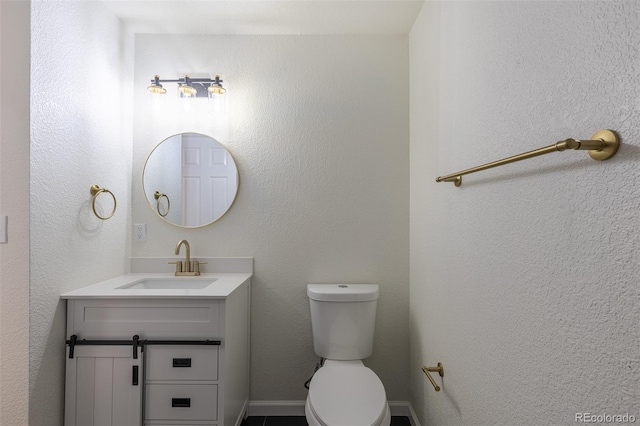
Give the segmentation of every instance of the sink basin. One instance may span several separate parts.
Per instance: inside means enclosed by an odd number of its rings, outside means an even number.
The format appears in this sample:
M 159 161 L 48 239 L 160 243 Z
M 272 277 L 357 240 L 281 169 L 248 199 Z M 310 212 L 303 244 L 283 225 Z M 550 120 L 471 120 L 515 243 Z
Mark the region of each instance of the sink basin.
M 216 278 L 197 279 L 199 278 L 184 277 L 186 278 L 146 278 L 116 288 L 118 289 L 125 290 L 160 290 L 165 289 L 169 290 L 174 289 L 202 289 L 207 287 L 217 280 Z

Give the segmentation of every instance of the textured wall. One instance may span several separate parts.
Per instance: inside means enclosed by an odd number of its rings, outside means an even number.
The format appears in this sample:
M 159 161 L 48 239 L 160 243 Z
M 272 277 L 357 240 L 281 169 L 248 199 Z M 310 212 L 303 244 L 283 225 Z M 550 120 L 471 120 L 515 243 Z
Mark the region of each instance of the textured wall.
M 129 267 L 128 245 L 130 240 L 131 104 L 123 94 L 131 88 L 132 38 L 126 38 L 119 21 L 99 2 L 33 1 L 32 17 L 31 160 L 31 222 L 30 417 L 30 425 L 53 425 L 62 423 L 64 370 L 65 306 L 59 299 L 60 294 L 127 272 Z M 114 218 L 103 222 L 93 215 L 89 187 L 94 184 L 108 188 L 116 195 L 118 204 Z M 97 204 L 106 214 L 113 208 L 109 198 L 101 196 Z
M 1 1 L 0 6 L 0 214 L 9 216 L 9 240 L 7 244 L 0 244 L 0 424 L 4 426 L 20 426 L 28 424 L 28 359 L 29 279 L 29 97 L 24 94 L 29 92 L 30 2 L 11 2 Z
M 631 0 L 623 2 L 426 2 L 410 35 L 411 79 L 411 401 L 423 424 L 572 424 L 578 412 L 634 415 L 640 420 L 640 287 L 640 166 L 640 3 Z M 624 142 L 617 155 L 604 163 L 593 161 L 583 152 L 557 153 L 465 177 L 462 188 L 434 181 L 434 177 L 550 144 L 566 137 L 587 138 L 599 128 L 613 128 L 620 133 Z M 441 393 L 436 393 L 420 371 L 421 364 L 433 365 L 440 360 L 446 368 Z
M 307 397 L 303 384 L 313 370 L 317 358 L 313 352 L 306 284 L 312 282 L 372 282 L 380 284 L 375 353 L 366 363 L 380 375 L 392 400 L 407 400 L 408 324 L 408 213 L 409 209 L 408 132 L 409 127 L 408 36 L 194 36 L 136 35 L 135 64 L 136 99 L 133 168 L 133 222 L 147 222 L 148 242 L 132 244 L 133 256 L 171 256 L 177 240 L 188 238 L 195 256 L 254 256 L 255 272 L 252 287 L 251 400 L 302 400 Z M 145 158 L 155 145 L 168 136 L 181 131 L 193 131 L 211 135 L 230 149 L 240 170 L 240 190 L 234 205 L 221 220 L 202 229 L 185 229 L 171 226 L 155 216 L 144 199 L 140 182 Z M 163 107 L 151 108 L 144 88 L 155 73 L 172 79 L 185 73 L 219 73 L 229 86 L 230 113 L 227 119 L 215 117 L 206 110 L 206 100 L 197 100 L 188 114 L 176 106 L 175 85 L 168 85 Z

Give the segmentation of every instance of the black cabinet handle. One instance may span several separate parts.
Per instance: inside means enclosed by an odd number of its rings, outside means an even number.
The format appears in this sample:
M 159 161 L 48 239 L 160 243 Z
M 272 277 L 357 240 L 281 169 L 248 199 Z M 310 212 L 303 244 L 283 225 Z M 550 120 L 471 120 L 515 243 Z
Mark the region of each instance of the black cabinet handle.
M 134 386 L 138 386 L 139 384 L 139 366 L 135 365 L 133 366 L 132 367 L 132 385 Z
M 191 358 L 173 358 L 173 367 L 176 368 L 190 368 L 191 366 Z
M 186 408 L 190 407 L 190 398 L 172 398 L 172 407 L 186 407 Z

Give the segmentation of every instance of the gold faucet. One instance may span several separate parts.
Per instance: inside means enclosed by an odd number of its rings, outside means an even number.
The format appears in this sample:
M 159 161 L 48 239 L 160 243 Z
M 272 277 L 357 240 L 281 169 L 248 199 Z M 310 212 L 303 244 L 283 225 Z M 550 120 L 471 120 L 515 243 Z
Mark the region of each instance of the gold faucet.
M 183 244 L 186 249 L 186 254 L 183 268 L 183 261 L 169 262 L 172 264 L 176 264 L 176 269 L 175 276 L 197 276 L 201 274 L 199 268 L 200 264 L 206 264 L 206 262 L 193 261 L 193 266 L 190 257 L 190 246 L 187 240 L 183 239 L 178 242 L 175 249 L 175 255 L 179 255 L 180 249 Z

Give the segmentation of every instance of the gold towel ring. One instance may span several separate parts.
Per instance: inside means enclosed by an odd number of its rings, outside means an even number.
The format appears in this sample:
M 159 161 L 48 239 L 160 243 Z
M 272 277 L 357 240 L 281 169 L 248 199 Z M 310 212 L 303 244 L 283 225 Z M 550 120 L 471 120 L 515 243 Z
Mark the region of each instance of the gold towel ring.
M 90 192 L 93 197 L 92 202 L 92 208 L 94 213 L 99 219 L 104 220 L 110 219 L 115 213 L 117 205 L 117 201 L 115 195 L 109 190 L 105 188 L 101 188 L 97 185 L 91 185 Z M 112 196 L 114 203 L 113 209 L 109 216 L 106 217 L 100 216 L 96 210 L 96 205 L 95 207 L 96 200 L 99 194 L 104 192 L 108 193 Z
M 156 209 L 158 213 L 161 217 L 166 217 L 168 214 L 170 210 L 170 201 L 167 195 L 158 191 L 154 191 L 154 197 L 156 200 Z M 167 208 L 165 214 L 160 213 L 160 199 L 164 197 L 167 201 Z

